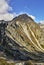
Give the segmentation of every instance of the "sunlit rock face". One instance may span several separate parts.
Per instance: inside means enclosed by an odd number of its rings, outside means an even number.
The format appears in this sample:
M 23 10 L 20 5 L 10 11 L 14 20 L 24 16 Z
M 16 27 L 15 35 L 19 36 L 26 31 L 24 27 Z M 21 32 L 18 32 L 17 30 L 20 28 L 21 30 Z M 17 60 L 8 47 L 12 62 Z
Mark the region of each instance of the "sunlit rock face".
M 42 33 L 40 42 L 43 48 L 44 48 L 44 24 L 39 23 L 40 28 L 42 29 Z
M 44 38 L 43 34 L 42 30 L 43 31 L 40 26 L 40 25 L 35 22 L 34 21 L 32 18 L 25 14 L 21 14 L 23 15 L 20 15 L 14 18 L 12 21 L 8 22 L 8 24 L 5 31 L 6 36 L 5 40 L 6 42 L 2 44 L 1 45 L 0 47 L 2 48 L 0 50 L 3 50 L 3 54 L 2 52 L 3 57 L 9 60 L 11 60 L 19 62 L 24 61 L 22 62 L 26 61 L 30 61 L 29 60 L 36 62 L 44 62 L 44 40 L 43 42 Z M 0 56 L 1 56 L 1 55 L 0 54 Z
M 42 41 L 40 45 L 40 42 L 40 41 L 42 37 L 42 31 L 39 25 L 32 20 L 34 19 L 31 19 L 28 15 L 24 14 L 21 15 L 15 18 L 8 24 L 7 29 L 7 35 L 16 42 L 18 43 L 16 44 L 18 44 L 23 47 L 25 47 L 23 48 L 30 52 L 36 52 L 34 51 L 44 52 L 44 49 L 41 45 L 42 43 L 43 45 Z

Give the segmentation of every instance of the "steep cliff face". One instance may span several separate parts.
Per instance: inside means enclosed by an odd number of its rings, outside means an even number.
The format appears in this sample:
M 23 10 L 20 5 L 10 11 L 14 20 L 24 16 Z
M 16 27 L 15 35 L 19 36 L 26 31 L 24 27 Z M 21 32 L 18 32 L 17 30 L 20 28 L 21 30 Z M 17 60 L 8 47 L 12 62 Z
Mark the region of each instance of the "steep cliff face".
M 25 47 L 23 48 L 30 52 L 34 52 L 35 50 L 40 52 L 44 52 L 44 47 L 43 49 L 40 43 L 41 36 L 42 34 L 40 26 L 36 23 L 35 23 L 33 19 L 31 19 L 28 15 L 24 14 L 23 14 L 21 15 L 20 15 L 11 21 L 12 22 L 8 24 L 7 29 L 7 33 L 6 31 L 7 35 L 8 36 L 16 42 L 18 42 L 16 43 L 23 47 Z

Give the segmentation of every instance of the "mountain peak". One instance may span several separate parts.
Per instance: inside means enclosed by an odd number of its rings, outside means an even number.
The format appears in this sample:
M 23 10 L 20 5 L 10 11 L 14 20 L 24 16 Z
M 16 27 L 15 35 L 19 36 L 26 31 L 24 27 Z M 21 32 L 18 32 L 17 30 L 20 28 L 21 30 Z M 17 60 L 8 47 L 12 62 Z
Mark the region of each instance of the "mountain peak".
M 13 20 L 17 21 L 18 20 L 25 20 L 26 21 L 30 19 L 30 20 L 35 21 L 27 14 L 22 14 L 18 16 L 13 19 Z

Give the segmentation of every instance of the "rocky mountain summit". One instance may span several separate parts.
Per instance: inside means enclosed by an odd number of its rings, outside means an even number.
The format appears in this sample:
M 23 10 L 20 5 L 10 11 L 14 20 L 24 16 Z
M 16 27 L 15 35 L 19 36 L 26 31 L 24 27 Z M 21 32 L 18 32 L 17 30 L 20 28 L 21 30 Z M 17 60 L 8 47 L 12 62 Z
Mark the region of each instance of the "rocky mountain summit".
M 23 15 L 20 15 L 16 17 L 12 20 L 9 22 L 3 22 L 5 23 L 1 22 L 0 25 L 0 54 L 1 52 L 0 57 L 7 58 L 5 59 L 10 61 L 11 60 L 17 62 L 23 62 L 31 60 L 33 62 L 40 62 L 38 63 L 44 62 L 44 38 L 43 34 L 44 36 L 43 31 L 40 26 L 40 25 L 35 22 L 34 21 L 33 19 L 26 14 L 21 14 Z

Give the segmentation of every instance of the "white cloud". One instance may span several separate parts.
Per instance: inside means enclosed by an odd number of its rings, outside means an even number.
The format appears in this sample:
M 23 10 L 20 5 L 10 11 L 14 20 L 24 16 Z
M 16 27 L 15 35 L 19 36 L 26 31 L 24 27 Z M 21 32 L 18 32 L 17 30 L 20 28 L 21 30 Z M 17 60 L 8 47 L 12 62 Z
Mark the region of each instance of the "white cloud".
M 1 19 L 6 20 L 12 20 L 13 19 L 15 14 L 13 13 L 11 13 L 7 12 L 12 10 L 12 6 L 11 8 L 8 4 L 9 0 L 0 0 L 0 20 L 3 20 Z
M 4 13 L 6 14 L 0 14 L 0 20 L 2 20 L 9 21 L 13 19 L 16 14 L 12 13 L 14 14 L 8 13 Z
M 6 0 L 0 0 L 0 14 L 3 14 L 9 11 L 10 10 L 12 10 L 12 7 L 9 6 Z
M 36 17 L 32 15 L 29 15 L 34 21 Z
M 38 23 L 44 24 L 44 20 L 42 20 Z
M 24 13 L 25 15 L 25 13 L 29 15 L 33 20 L 35 20 L 35 16 L 29 14 L 25 12 L 21 12 L 18 14 L 14 13 L 10 13 L 8 12 L 13 10 L 11 6 L 8 5 L 10 4 L 8 4 L 10 0 L 0 0 L 0 20 L 4 20 L 8 21 L 11 20 L 16 16 Z

